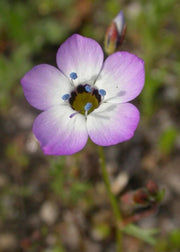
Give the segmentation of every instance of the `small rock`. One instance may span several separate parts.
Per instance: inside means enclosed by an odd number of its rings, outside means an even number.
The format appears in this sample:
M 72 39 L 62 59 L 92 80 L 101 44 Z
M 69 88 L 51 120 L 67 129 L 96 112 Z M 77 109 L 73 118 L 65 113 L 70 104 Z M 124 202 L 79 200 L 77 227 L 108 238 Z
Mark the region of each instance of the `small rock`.
M 38 141 L 36 140 L 35 136 L 31 133 L 28 138 L 26 144 L 26 146 L 25 146 L 28 152 L 32 154 L 37 152 L 37 151 L 39 147 Z
M 86 241 L 85 242 L 85 249 L 86 247 L 85 251 L 88 252 L 100 252 L 101 250 L 101 246 L 98 244 L 94 242 L 88 240 Z
M 5 187 L 6 186 L 8 182 L 8 178 L 3 174 L 0 174 L 0 188 L 3 187 Z
M 40 210 L 40 217 L 43 221 L 49 225 L 51 225 L 55 223 L 58 217 L 59 213 L 59 209 L 55 203 L 50 201 L 45 201 L 47 202 L 44 202 Z
M 173 190 L 174 191 L 178 194 L 180 195 L 180 178 L 179 174 L 175 173 L 176 174 L 171 173 L 173 174 L 169 174 L 168 179 L 169 184 Z
M 64 215 L 63 217 L 64 221 L 60 223 L 60 230 L 62 242 L 70 249 L 68 250 L 73 250 L 73 252 L 76 248 L 78 251 L 79 246 L 81 242 L 81 238 L 79 230 L 75 222 L 74 217 L 74 213 L 67 211 Z
M 137 18 L 140 13 L 141 13 L 142 9 L 141 4 L 137 2 L 132 2 L 132 3 L 128 5 L 128 9 L 127 14 L 128 12 L 128 17 L 129 17 L 133 19 Z
M 34 120 L 34 115 L 31 113 L 27 111 L 20 107 L 16 106 L 14 106 L 10 111 L 10 115 L 12 115 L 12 116 L 17 123 L 20 128 L 25 129 L 29 129 L 32 124 Z
M 51 234 L 49 234 L 46 238 L 46 242 L 48 245 L 49 246 L 54 246 L 56 244 L 57 240 L 55 236 Z
M 125 187 L 128 183 L 129 179 L 129 177 L 127 173 L 125 172 L 121 172 L 114 180 L 111 184 L 111 189 L 114 194 L 117 194 L 121 192 Z
M 14 252 L 17 246 L 17 240 L 14 234 L 10 233 L 0 233 L 0 251 L 11 250 L 12 250 L 13 248 Z

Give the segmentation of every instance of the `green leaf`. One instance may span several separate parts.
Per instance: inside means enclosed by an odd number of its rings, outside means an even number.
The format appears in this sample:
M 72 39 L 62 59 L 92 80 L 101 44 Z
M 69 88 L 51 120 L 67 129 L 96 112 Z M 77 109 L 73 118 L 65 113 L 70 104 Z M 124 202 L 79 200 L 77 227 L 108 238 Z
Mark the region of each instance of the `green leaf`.
M 163 199 L 165 194 L 165 190 L 163 189 L 160 191 L 159 191 L 156 197 L 157 202 L 161 202 Z
M 173 248 L 180 249 L 180 229 L 175 229 L 177 230 L 173 230 L 172 233 L 171 233 L 169 238 L 170 242 L 172 245 L 171 245 Z
M 159 141 L 159 147 L 160 151 L 164 154 L 169 154 L 172 150 L 174 146 L 175 142 L 176 139 L 178 134 L 177 130 L 173 127 L 170 127 L 164 131 L 161 135 Z
M 155 235 L 159 232 L 158 231 L 157 229 L 150 229 L 146 230 L 142 229 L 139 227 L 133 224 L 130 224 L 128 225 L 122 229 L 123 232 L 129 235 L 131 235 L 150 244 L 151 245 L 155 245 L 156 243 L 157 242 L 155 237 L 153 236 Z

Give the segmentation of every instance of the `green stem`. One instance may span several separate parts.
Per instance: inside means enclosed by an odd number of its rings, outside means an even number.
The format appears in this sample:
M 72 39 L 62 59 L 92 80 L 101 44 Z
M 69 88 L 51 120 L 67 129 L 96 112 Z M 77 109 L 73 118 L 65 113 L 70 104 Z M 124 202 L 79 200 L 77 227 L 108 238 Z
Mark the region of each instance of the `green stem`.
M 114 215 L 116 220 L 116 224 L 122 223 L 121 222 L 122 218 L 120 212 L 117 201 L 114 195 L 111 190 L 111 186 L 108 174 L 106 168 L 104 153 L 103 147 L 99 146 L 99 150 L 100 164 L 103 178 L 106 188 L 111 204 L 113 212 Z M 116 225 L 116 234 L 117 248 L 117 252 L 121 252 L 122 250 L 122 233 L 119 227 L 118 226 L 120 225 Z

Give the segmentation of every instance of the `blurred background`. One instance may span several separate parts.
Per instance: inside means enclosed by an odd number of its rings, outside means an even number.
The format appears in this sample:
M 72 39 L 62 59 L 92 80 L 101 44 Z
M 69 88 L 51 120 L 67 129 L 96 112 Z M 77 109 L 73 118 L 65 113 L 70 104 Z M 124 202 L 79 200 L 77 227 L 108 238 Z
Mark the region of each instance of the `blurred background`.
M 43 155 L 38 143 L 32 133 L 32 122 L 39 112 L 31 107 L 24 98 L 20 82 L 21 77 L 35 65 L 42 63 L 56 65 L 55 58 L 58 47 L 71 34 L 76 33 L 93 38 L 103 46 L 104 35 L 109 24 L 119 11 L 123 10 L 127 26 L 127 33 L 121 49 L 135 54 L 144 59 L 146 71 L 146 80 L 144 90 L 135 102 L 141 113 L 141 120 L 134 137 L 130 141 L 114 146 L 105 148 L 107 168 L 111 178 L 114 190 L 121 206 L 120 198 L 121 194 L 130 190 L 134 190 L 145 185 L 149 179 L 153 179 L 159 187 L 165 189 L 165 196 L 156 213 L 136 223 L 144 229 L 153 228 L 158 228 L 159 232 L 156 237 L 157 242 L 149 243 L 124 234 L 123 245 L 126 252 L 164 252 L 168 251 L 176 252 L 180 251 L 180 106 L 180 88 L 179 84 L 180 70 L 180 37 L 179 33 L 180 25 L 180 4 L 178 0 L 158 0 L 154 1 L 136 0 L 92 0 L 0 0 L 0 174 L 0 251 L 15 251 L 77 252 L 81 251 L 90 252 L 115 252 L 115 237 L 111 207 L 103 184 L 98 162 L 97 149 L 91 142 L 78 154 L 66 157 L 50 157 Z

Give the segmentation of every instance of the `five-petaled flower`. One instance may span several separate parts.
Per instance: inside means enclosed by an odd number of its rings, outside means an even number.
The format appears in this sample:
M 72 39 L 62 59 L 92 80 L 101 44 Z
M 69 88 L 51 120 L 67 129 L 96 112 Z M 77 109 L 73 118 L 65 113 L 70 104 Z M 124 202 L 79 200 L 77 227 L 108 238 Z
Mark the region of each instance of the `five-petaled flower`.
M 44 111 L 34 120 L 33 131 L 37 139 L 38 139 L 45 154 L 54 155 L 69 155 L 80 151 L 85 145 L 89 136 L 92 141 L 98 145 L 105 146 L 113 145 L 130 139 L 133 135 L 139 121 L 139 111 L 134 105 L 128 102 L 136 97 L 142 90 L 144 83 L 144 64 L 143 60 L 132 54 L 127 52 L 117 52 L 108 57 L 103 64 L 104 57 L 102 49 L 98 43 L 92 39 L 74 34 L 63 43 L 58 50 L 57 55 L 57 64 L 59 69 L 53 66 L 46 64 L 37 65 L 28 72 L 21 80 L 25 97 L 31 105 L 38 109 Z

